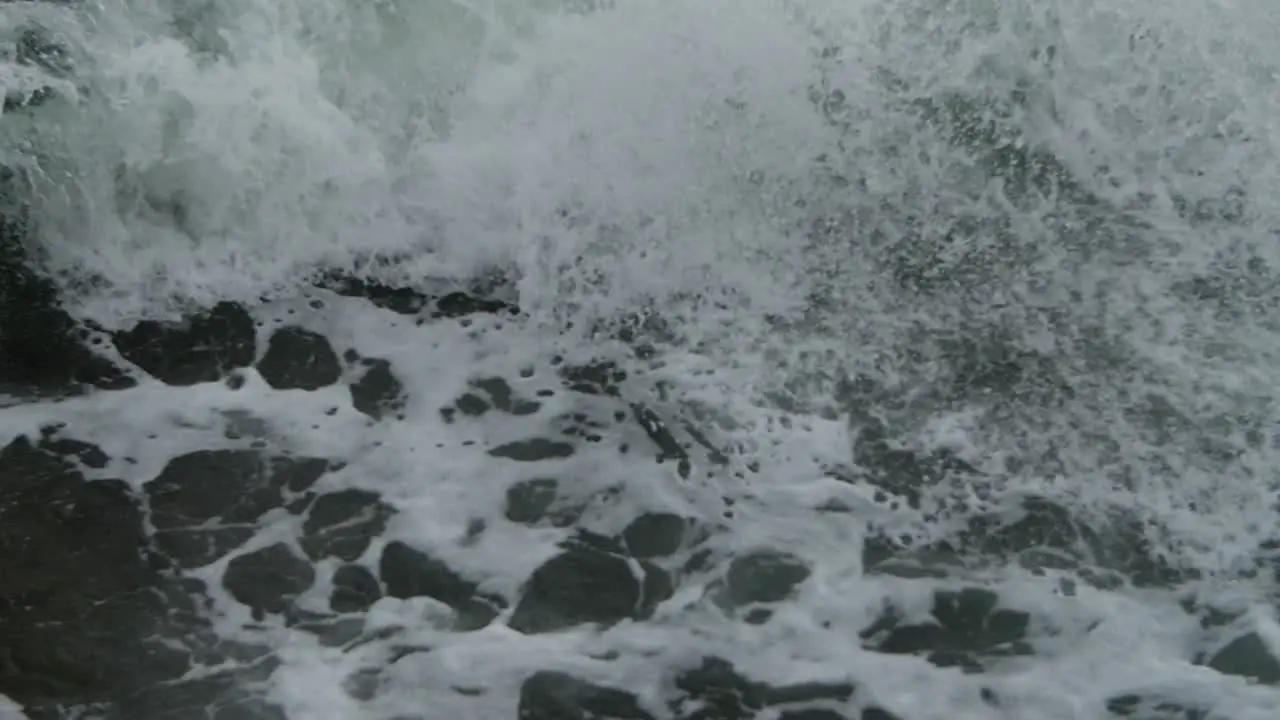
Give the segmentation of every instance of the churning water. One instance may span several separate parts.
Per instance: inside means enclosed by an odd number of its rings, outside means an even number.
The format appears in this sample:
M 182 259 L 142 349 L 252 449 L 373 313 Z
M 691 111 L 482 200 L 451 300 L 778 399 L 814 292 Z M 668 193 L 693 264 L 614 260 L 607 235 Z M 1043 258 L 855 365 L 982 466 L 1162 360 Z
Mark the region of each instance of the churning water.
M 447 423 L 439 413 L 477 377 L 503 377 L 530 398 L 564 363 L 609 359 L 627 372 L 619 407 L 641 402 L 716 447 L 686 468 L 654 463 L 641 425 L 618 426 L 537 469 L 586 506 L 578 526 L 615 534 L 644 511 L 691 517 L 715 558 L 782 552 L 808 574 L 762 615 L 729 606 L 718 566 L 676 574 L 674 593 L 643 620 L 521 634 L 499 620 L 478 632 L 453 632 L 412 602 L 385 599 L 374 609 L 430 651 L 390 662 L 385 639 L 334 649 L 278 624 L 251 631 L 233 608 L 221 611 L 221 632 L 273 645 L 282 661 L 265 691 L 294 718 L 514 718 L 521 681 L 546 669 L 633 693 L 653 717 L 670 717 L 671 669 L 714 654 L 763 683 L 852 681 L 856 694 L 821 706 L 850 716 L 874 704 L 907 720 L 1143 718 L 1275 719 L 1280 707 L 1265 648 L 1280 652 L 1279 589 L 1269 550 L 1280 537 L 1280 124 L 1280 6 L 1271 0 L 90 0 L 0 4 L 7 110 L 0 120 L 0 165 L 25 169 L 42 260 L 76 314 L 111 329 L 229 301 L 257 304 L 258 318 L 282 316 L 393 365 L 409 397 L 401 419 L 369 424 L 322 391 L 143 384 L 131 390 L 0 410 L 10 436 L 56 419 L 128 464 L 108 470 L 141 485 L 178 454 L 227 444 L 219 420 L 231 411 L 261 419 L 274 445 L 348 463 L 327 482 L 375 490 L 400 510 L 388 533 L 434 553 L 490 591 L 511 599 L 570 530 L 504 519 L 503 493 L 532 472 L 483 448 L 557 429 L 562 414 L 614 410 L 559 394 L 535 414 Z M 327 296 L 323 311 L 298 296 L 320 268 L 417 288 L 486 278 L 522 308 L 518 318 L 415 325 L 364 302 Z M 1024 621 L 1018 637 L 984 643 L 972 627 L 942 651 L 898 636 L 895 651 L 867 629 L 892 605 L 903 623 L 924 621 L 937 591 L 985 587 Z M 1255 642 L 1260 670 L 1235 673 L 1217 656 L 1242 637 Z M 381 661 L 377 692 L 352 693 L 351 678 Z

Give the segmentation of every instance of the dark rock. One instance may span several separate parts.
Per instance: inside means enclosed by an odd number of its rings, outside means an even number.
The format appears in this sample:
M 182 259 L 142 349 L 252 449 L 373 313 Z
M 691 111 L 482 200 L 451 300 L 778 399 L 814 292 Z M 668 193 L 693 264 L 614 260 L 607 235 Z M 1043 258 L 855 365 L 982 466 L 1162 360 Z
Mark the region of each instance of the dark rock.
M 1217 652 L 1209 659 L 1207 666 L 1223 674 L 1255 678 L 1258 682 L 1271 685 L 1280 684 L 1280 662 L 1277 658 L 1277 654 L 1255 631 L 1237 638 Z
M 823 700 L 846 702 L 851 698 L 856 688 L 848 682 L 826 683 L 815 682 L 781 686 L 775 686 L 752 680 L 738 673 L 732 663 L 717 657 L 705 657 L 699 667 L 679 673 L 674 684 L 685 695 L 675 701 L 672 708 L 679 720 L 749 720 L 765 707 Z
M 23 109 L 39 107 L 57 96 L 52 87 L 42 86 L 27 93 L 7 92 L 3 98 L 2 108 L 6 115 Z
M 395 509 L 381 501 L 379 493 L 358 489 L 346 489 L 318 496 L 312 505 L 303 526 L 302 548 L 313 561 L 332 555 L 350 563 L 359 558 L 374 539 L 385 530 L 388 519 L 394 514 Z
M 1104 527 L 1094 528 L 1077 521 L 1065 507 L 1047 498 L 1033 496 L 1023 499 L 1018 516 L 1011 519 L 1001 514 L 986 513 L 973 516 L 968 522 L 966 530 L 953 542 L 943 542 L 938 548 L 1008 560 L 1016 558 L 1031 566 L 1075 567 L 1088 566 L 1086 577 L 1096 584 L 1106 583 L 1106 576 L 1099 573 L 1118 573 L 1138 587 L 1176 585 L 1196 577 L 1196 571 L 1176 567 L 1158 553 L 1148 538 L 1142 523 L 1128 514 L 1117 512 Z
M 324 647 L 341 647 L 346 646 L 364 635 L 365 625 L 365 618 L 361 617 L 322 615 L 315 613 L 302 611 L 295 606 L 286 610 L 285 616 L 287 625 L 294 629 L 312 634 Z
M 519 720 L 648 720 L 654 720 L 653 716 L 641 709 L 636 696 L 621 690 L 595 685 L 561 672 L 542 671 L 534 674 L 525 680 L 521 687 L 517 716 Z
M 364 298 L 379 307 L 404 315 L 416 315 L 430 307 L 430 315 L 435 318 L 445 317 L 456 318 L 474 314 L 490 314 L 503 313 L 514 315 L 519 313 L 519 308 L 514 305 L 500 301 L 487 299 L 463 292 L 455 292 L 437 297 L 405 287 L 397 287 L 336 272 L 329 272 L 316 281 L 317 285 L 343 296 Z
M 358 411 L 376 420 L 381 419 L 385 413 L 398 411 L 404 407 L 403 386 L 392 371 L 389 361 L 375 358 L 363 361 L 367 368 L 359 379 L 350 386 L 353 407 Z
M 905 498 L 912 508 L 921 508 L 922 491 L 939 483 L 953 474 L 978 475 L 977 470 L 947 450 L 941 450 L 926 456 L 896 446 L 890 441 L 886 428 L 876 421 L 870 421 L 859 431 L 854 443 L 854 457 L 859 466 L 865 470 L 863 477 L 872 484 L 892 494 Z
M 683 541 L 688 522 L 685 518 L 669 513 L 647 513 L 637 518 L 624 529 L 621 536 L 630 554 L 637 558 L 667 557 L 678 551 Z
M 731 563 L 727 573 L 724 591 L 721 597 L 724 607 L 734 608 L 753 603 L 766 603 L 784 601 L 797 586 L 809 577 L 810 571 L 802 560 L 790 554 L 772 551 L 761 551 L 735 558 Z
M 186 386 L 219 380 L 231 370 L 251 366 L 255 355 L 256 332 L 252 318 L 244 308 L 234 303 L 225 302 L 215 305 L 210 311 L 189 317 L 185 323 L 177 324 L 143 321 L 130 330 L 113 334 L 113 341 L 122 356 L 155 378 L 169 385 Z
M 865 640 L 879 639 L 870 643 L 877 651 L 896 654 L 925 654 L 929 661 L 940 667 L 959 667 L 967 671 L 980 671 L 982 666 L 974 656 L 1029 652 L 1023 642 L 1031 618 L 1025 612 L 998 608 L 998 596 L 988 590 L 977 588 L 967 588 L 957 592 L 941 591 L 935 593 L 933 613 L 936 622 L 917 625 L 900 625 L 896 615 L 890 610 L 862 633 Z
M 785 711 L 778 715 L 778 720 L 849 720 L 846 716 L 833 710 L 822 708 L 811 708 Z
M 678 474 L 683 478 L 687 479 L 691 472 L 691 462 L 687 451 L 674 436 L 671 431 L 658 415 L 650 409 L 640 404 L 632 404 L 633 417 L 641 426 L 659 451 L 657 458 L 658 462 L 676 461 Z
M 333 589 L 330 599 L 330 606 L 333 611 L 339 613 L 365 612 L 382 597 L 381 588 L 377 579 L 369 570 L 360 565 L 348 564 L 340 567 L 335 571 L 332 581 Z
M 880 707 L 871 706 L 863 709 L 859 720 L 901 720 L 900 716 Z
M 108 389 L 122 389 L 134 386 L 137 381 L 82 342 L 83 328 L 66 312 L 53 282 L 40 274 L 28 252 L 33 240 L 24 200 L 25 184 L 17 174 L 0 166 L 0 389 L 11 386 L 20 392 L 74 392 L 86 386 Z
M 550 632 L 586 623 L 613 624 L 627 618 L 643 619 L 651 614 L 654 608 L 673 594 L 670 578 L 663 570 L 648 563 L 641 563 L 645 576 L 643 583 L 636 578 L 625 558 L 588 547 L 576 546 L 550 559 L 536 570 L 525 584 L 522 595 L 508 625 L 519 632 L 528 634 Z
M 500 377 L 489 377 L 471 381 L 472 386 L 488 395 L 494 408 L 500 411 L 517 416 L 531 415 L 537 412 L 541 406 L 540 402 L 516 397 L 514 391 L 506 380 Z M 459 410 L 463 409 L 459 403 Z
M 109 464 L 110 458 L 96 445 L 69 438 L 58 438 L 51 434 L 45 436 L 39 443 L 40 449 L 65 457 L 73 457 L 86 466 L 95 469 L 103 469 Z
M 975 657 L 966 653 L 948 649 L 932 651 L 925 657 L 928 662 L 938 668 L 957 668 L 967 674 L 977 674 L 983 672 L 985 668 Z
M 1136 720 L 1206 720 L 1210 718 L 1209 712 L 1201 708 L 1191 707 L 1181 704 L 1135 694 L 1128 694 L 1109 698 L 1105 704 L 1106 708 L 1113 716 L 1132 717 Z M 1219 716 L 1214 715 L 1214 720 Z
M 399 314 L 412 316 L 420 312 L 431 300 L 424 294 L 409 288 L 395 287 L 372 281 L 334 274 L 330 274 L 320 280 L 317 284 L 342 296 L 364 298 L 377 306 Z
M 0 482 L 0 616 L 3 660 L 0 664 L 0 692 L 24 707 L 31 718 L 65 717 L 70 706 L 95 705 L 106 719 L 168 716 L 132 713 L 130 708 L 172 705 L 186 683 L 173 683 L 197 663 L 216 665 L 230 660 L 233 646 L 213 640 L 203 613 L 202 583 L 179 579 L 164 571 L 164 563 L 149 553 L 141 512 L 127 485 L 118 481 L 86 481 L 69 462 L 21 437 L 0 451 L 4 482 Z M 246 648 L 233 652 L 235 659 L 258 657 L 260 653 Z
M 565 550 L 577 549 L 593 551 L 625 558 L 630 554 L 618 538 L 598 533 L 582 528 L 577 528 L 571 535 L 560 542 L 558 546 Z
M 580 438 L 592 442 L 600 442 L 603 437 L 602 433 L 609 427 L 609 423 L 582 412 L 571 412 L 559 416 L 553 419 L 553 427 L 558 428 L 563 436 Z
M 1154 546 L 1142 521 L 1127 512 L 1114 512 L 1108 524 L 1094 532 L 1084 536 L 1096 564 L 1100 567 L 1118 572 L 1129 580 L 1135 587 L 1168 587 L 1175 586 L 1201 578 L 1200 572 L 1193 568 L 1179 567 Z
M 398 541 L 393 541 L 386 546 L 381 557 L 379 572 L 388 596 L 402 599 L 425 596 L 433 598 L 451 607 L 457 615 L 457 629 L 469 630 L 487 626 L 497 615 L 504 603 L 501 598 L 477 595 L 478 584 L 464 579 L 441 561 Z
M 514 523 L 533 524 L 542 519 L 555 501 L 557 496 L 558 480 L 551 478 L 536 478 L 517 482 L 508 488 L 506 494 L 504 514 L 507 519 Z
M 103 720 L 135 720 L 139 719 L 190 720 L 288 720 L 282 710 L 238 686 L 241 684 L 264 680 L 275 667 L 276 662 L 260 662 L 240 673 L 230 672 L 215 673 L 210 676 L 180 681 L 175 683 L 150 687 L 118 704 L 112 711 L 103 716 Z
M 491 406 L 488 402 L 478 395 L 473 393 L 464 393 L 455 400 L 455 406 L 458 411 L 466 415 L 474 417 L 479 417 L 490 410 Z
M 579 366 L 566 366 L 561 369 L 560 373 L 566 387 L 573 391 L 589 394 L 620 397 L 620 386 L 628 376 L 613 361 L 601 361 Z
M 432 316 L 437 318 L 441 317 L 456 318 L 474 314 L 493 314 L 504 313 L 510 315 L 517 315 L 520 311 L 517 306 L 497 300 L 489 300 L 473 296 L 463 292 L 454 292 L 441 297 L 436 301 Z
M 992 517 L 979 516 L 978 522 L 970 523 L 970 542 L 985 554 L 1002 557 L 1034 549 L 1048 549 L 1069 552 L 1075 550 L 1082 539 L 1081 533 L 1090 531 L 1077 525 L 1065 507 L 1041 497 L 1031 497 L 1023 500 L 1021 517 L 1013 522 L 1003 523 Z
M 279 543 L 233 558 L 228 564 L 221 583 L 237 601 L 251 608 L 257 613 L 282 613 L 292 605 L 294 600 L 313 586 L 315 579 L 315 570 L 308 562 L 297 556 L 285 543 Z
M 154 538 L 157 547 L 181 566 L 189 568 L 204 566 L 247 541 L 256 531 L 255 523 L 263 514 L 288 502 L 293 495 L 308 490 L 329 467 L 328 461 L 312 458 L 266 458 L 257 451 L 218 450 L 195 452 L 172 459 L 157 477 L 143 486 L 150 500 L 151 520 L 156 530 Z
M 547 460 L 568 458 L 574 454 L 574 448 L 571 444 L 540 438 L 534 438 L 526 440 L 516 441 L 490 449 L 488 454 L 494 457 L 509 459 L 524 462 L 533 462 Z
M 270 338 L 266 352 L 257 365 L 257 369 L 267 383 L 275 389 L 293 389 L 314 390 L 334 384 L 341 378 L 342 370 L 338 356 L 325 336 L 294 326 L 280 328 Z

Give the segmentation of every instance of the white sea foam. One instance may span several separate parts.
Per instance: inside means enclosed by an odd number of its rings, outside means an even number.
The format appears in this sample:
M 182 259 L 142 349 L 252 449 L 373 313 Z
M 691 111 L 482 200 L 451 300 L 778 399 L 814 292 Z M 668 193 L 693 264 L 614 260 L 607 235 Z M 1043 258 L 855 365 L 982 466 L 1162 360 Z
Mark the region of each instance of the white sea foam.
M 735 468 L 757 461 L 760 473 L 680 480 L 669 465 L 617 463 L 617 444 L 647 442 L 638 427 L 547 470 L 589 491 L 623 486 L 618 503 L 592 511 L 591 526 L 613 533 L 643 509 L 669 509 L 726 526 L 719 548 L 785 547 L 814 565 L 803 592 L 764 627 L 727 620 L 686 583 L 650 622 L 526 637 L 497 624 L 474 634 L 449 634 L 429 620 L 444 609 L 385 599 L 374 612 L 418 621 L 410 635 L 436 651 L 396 662 L 375 701 L 355 702 L 341 683 L 379 650 L 344 653 L 284 629 L 275 636 L 285 662 L 272 691 L 296 718 L 513 717 L 519 681 L 536 669 L 558 669 L 631 690 L 660 711 L 662 666 L 719 651 L 764 681 L 852 678 L 869 698 L 912 720 L 1008 717 L 1101 719 L 1106 697 L 1151 688 L 1238 720 L 1273 718 L 1277 692 L 1190 664 L 1200 630 L 1170 592 L 1091 589 L 1064 596 L 1056 574 L 1002 567 L 978 577 L 1057 634 L 1031 657 L 1011 659 L 981 679 L 862 649 L 857 638 L 887 597 L 924 608 L 938 583 L 864 574 L 859 550 L 866 520 L 927 535 L 916 514 L 883 510 L 864 488 L 829 480 L 826 469 L 854 464 L 850 434 L 869 419 L 835 395 L 839 378 L 865 373 L 879 388 L 870 409 L 905 447 L 951 450 L 990 476 L 999 497 L 1043 493 L 1088 519 L 1123 508 L 1150 522 L 1161 550 L 1206 574 L 1212 590 L 1251 602 L 1263 635 L 1276 633 L 1271 578 L 1216 580 L 1276 533 L 1280 244 L 1277 7 L 1273 2 L 833 0 L 620 0 L 570 12 L 549 2 L 101 0 L 76 4 L 5 3 L 0 28 L 38 22 L 68 46 L 76 69 L 54 86 L 63 99 L 0 118 L 0 159 L 32 165 L 43 246 L 77 313 L 114 327 L 223 299 L 286 298 L 258 313 L 279 313 L 317 266 L 355 269 L 409 285 L 504 272 L 528 316 L 503 325 L 412 324 L 357 301 L 326 296 L 326 309 L 290 316 L 364 355 L 388 358 L 411 398 L 404 421 L 368 425 L 339 389 L 275 392 L 251 374 L 246 389 L 141 387 L 59 403 L 0 409 L 0 425 L 9 436 L 57 419 L 116 459 L 103 474 L 145 483 L 175 454 L 222 444 L 226 411 L 263 418 L 273 444 L 350 463 L 326 482 L 377 489 L 402 510 L 390 530 L 510 597 L 564 534 L 503 523 L 502 495 L 521 470 L 485 456 L 484 446 L 544 431 L 558 398 L 536 416 L 451 427 L 437 413 L 479 372 L 545 385 L 552 355 L 624 357 L 621 346 L 592 333 L 627 313 L 654 311 L 672 332 L 656 366 L 635 367 L 630 392 L 646 398 L 657 381 L 672 383 L 671 413 L 701 408 Z M 954 386 L 959 341 L 1046 357 L 1043 401 Z M 1074 179 L 1024 194 L 1013 174 L 988 183 L 981 156 L 1040 148 Z M 996 143 L 977 123 L 958 135 L 920 121 L 924 102 L 959 115 L 967 107 L 1017 132 Z M 52 74 L 3 64 L 4 89 L 25 92 Z M 477 544 L 457 544 L 477 518 L 489 528 Z M 1000 692 L 999 711 L 979 699 L 982 683 Z M 854 509 L 841 515 L 813 510 L 833 498 Z M 721 519 L 722 496 L 736 499 L 734 519 Z M 483 685 L 480 697 L 449 690 Z

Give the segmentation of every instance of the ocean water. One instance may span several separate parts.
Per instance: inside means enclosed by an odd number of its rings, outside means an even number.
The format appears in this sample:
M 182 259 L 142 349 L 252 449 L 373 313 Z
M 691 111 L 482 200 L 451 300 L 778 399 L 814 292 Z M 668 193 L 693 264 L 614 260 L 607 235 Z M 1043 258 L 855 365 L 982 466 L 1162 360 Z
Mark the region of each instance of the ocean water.
M 76 316 L 114 330 L 231 301 L 249 305 L 266 330 L 285 320 L 392 366 L 408 397 L 400 417 L 374 422 L 351 408 L 344 386 L 276 391 L 250 370 L 242 387 L 160 384 L 0 409 L 5 438 L 58 421 L 114 459 L 101 474 L 142 486 L 182 453 L 230 447 L 227 418 L 253 418 L 271 448 L 345 462 L 324 484 L 376 491 L 398 511 L 384 536 L 426 549 L 490 592 L 513 599 L 571 529 L 504 518 L 508 488 L 533 476 L 552 476 L 583 509 L 576 526 L 614 535 L 645 511 L 689 517 L 702 534 L 677 560 L 708 549 L 708 568 L 675 573 L 675 591 L 644 619 L 531 634 L 509 628 L 510 608 L 484 629 L 460 633 L 439 620 L 443 607 L 384 597 L 368 621 L 402 630 L 355 647 L 329 647 L 281 622 L 258 625 L 226 595 L 218 595 L 218 633 L 272 646 L 282 662 L 263 691 L 293 719 L 515 718 L 522 682 L 547 669 L 634 693 L 654 717 L 671 717 L 672 669 L 715 654 L 762 683 L 853 682 L 855 697 L 819 705 L 851 717 L 874 705 L 907 720 L 1157 718 L 1272 719 L 1280 715 L 1280 689 L 1206 661 L 1236 637 L 1256 637 L 1280 657 L 1279 584 L 1268 547 L 1280 537 L 1280 50 L 1280 5 L 1263 0 L 282 0 L 87 0 L 0 4 L 1 82 L 13 104 L 0 118 L 0 165 L 26 169 L 41 258 Z M 1017 642 L 952 650 L 979 658 L 980 671 L 877 646 L 866 631 L 891 604 L 906 621 L 927 617 L 937 592 L 979 586 L 1026 621 Z M 424 290 L 485 279 L 520 315 L 422 323 L 309 285 L 320 268 Z M 556 392 L 536 412 L 450 420 L 440 414 L 481 377 L 504 377 L 522 398 L 558 385 L 560 368 L 604 360 L 627 371 L 616 397 Z M 529 464 L 486 452 L 512 440 L 561 434 L 565 417 L 629 415 L 642 404 L 690 446 L 687 463 L 661 462 L 643 423 L 615 422 L 565 457 Z M 756 622 L 723 599 L 729 561 L 760 551 L 786 552 L 808 571 Z M 248 547 L 264 547 L 292 532 L 288 517 L 265 525 Z M 1036 520 L 1073 527 L 1088 552 L 1033 527 Z M 372 667 L 380 673 L 377 693 L 352 693 L 351 678 Z M 432 650 L 391 662 L 387 648 L 409 642 Z M 32 27 L 57 48 L 30 62 Z M 1125 709 L 1123 696 L 1146 697 L 1164 710 Z M 193 571 L 216 588 L 224 561 Z

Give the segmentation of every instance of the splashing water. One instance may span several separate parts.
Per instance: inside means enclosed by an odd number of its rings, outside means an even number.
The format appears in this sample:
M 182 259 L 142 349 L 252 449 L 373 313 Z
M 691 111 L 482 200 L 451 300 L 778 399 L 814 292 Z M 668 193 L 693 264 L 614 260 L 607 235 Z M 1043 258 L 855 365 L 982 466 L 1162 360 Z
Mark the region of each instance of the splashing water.
M 581 521 L 609 534 L 643 511 L 667 509 L 704 523 L 717 558 L 780 547 L 805 560 L 808 579 L 764 624 L 747 624 L 714 602 L 720 576 L 689 572 L 651 618 L 601 629 L 523 635 L 499 624 L 465 635 L 418 622 L 405 632 L 434 651 L 385 666 L 376 695 L 356 699 L 342 685 L 377 653 L 325 648 L 278 627 L 266 633 L 282 657 L 270 693 L 294 718 L 513 717 L 522 679 L 545 668 L 632 691 L 660 717 L 670 668 L 700 654 L 719 654 L 769 683 L 851 677 L 860 696 L 908 718 L 1103 718 L 1137 695 L 1231 719 L 1274 717 L 1278 690 L 1205 666 L 1226 639 L 1187 608 L 1216 603 L 1240 608 L 1234 621 L 1280 651 L 1277 578 L 1264 551 L 1278 537 L 1280 301 L 1279 7 L 1265 0 L 1201 3 L 1142 0 L 751 0 L 607 1 L 106 0 L 4 4 L 0 163 L 24 170 L 42 259 L 75 313 L 111 329 L 229 301 L 259 303 L 258 319 L 304 323 L 340 344 L 392 361 L 412 400 L 398 424 L 367 426 L 349 412 L 323 417 L 328 392 L 138 389 L 0 411 L 12 435 L 59 419 L 115 457 L 129 455 L 139 485 L 172 458 L 222 437 L 212 418 L 231 407 L 267 420 L 276 444 L 349 462 L 334 482 L 376 489 L 400 508 L 398 535 L 427 545 L 511 598 L 567 531 L 502 525 L 502 493 L 523 471 L 457 448 L 464 440 L 492 444 L 552 427 L 545 414 L 456 428 L 437 414 L 478 375 L 544 379 L 557 355 L 571 363 L 607 356 L 628 370 L 625 396 L 700 428 L 725 462 L 685 478 L 616 448 L 642 441 L 620 430 L 551 471 L 617 498 Z M 864 632 L 886 605 L 924 615 L 936 591 L 982 585 L 1031 618 L 1021 650 L 985 654 L 980 674 L 876 647 Z M 405 328 L 370 305 L 325 296 L 330 310 L 312 311 L 297 295 L 318 272 L 331 269 L 411 287 L 497 276 L 523 312 L 509 323 Z M 489 524 L 478 546 L 453 543 L 475 517 Z M 232 612 L 220 632 L 245 635 Z M 561 396 L 546 412 L 574 410 Z

